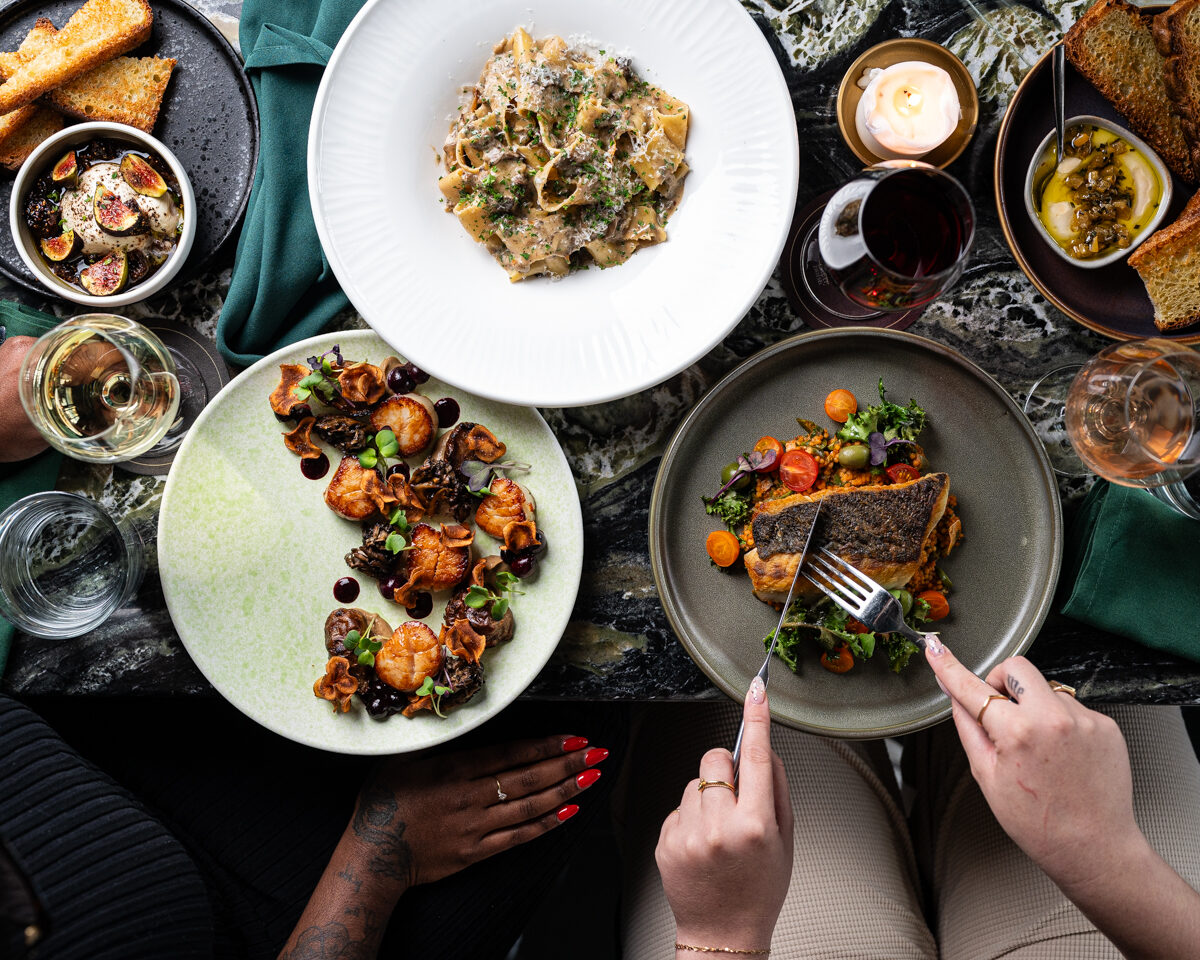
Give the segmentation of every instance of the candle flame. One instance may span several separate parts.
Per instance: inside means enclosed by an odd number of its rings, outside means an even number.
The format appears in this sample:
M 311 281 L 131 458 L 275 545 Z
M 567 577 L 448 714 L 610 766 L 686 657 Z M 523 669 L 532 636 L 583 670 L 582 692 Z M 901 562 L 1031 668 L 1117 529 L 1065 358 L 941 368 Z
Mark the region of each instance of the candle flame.
M 895 108 L 900 115 L 907 117 L 914 116 L 920 112 L 923 97 L 919 89 L 909 85 L 905 85 L 898 90 L 894 100 Z

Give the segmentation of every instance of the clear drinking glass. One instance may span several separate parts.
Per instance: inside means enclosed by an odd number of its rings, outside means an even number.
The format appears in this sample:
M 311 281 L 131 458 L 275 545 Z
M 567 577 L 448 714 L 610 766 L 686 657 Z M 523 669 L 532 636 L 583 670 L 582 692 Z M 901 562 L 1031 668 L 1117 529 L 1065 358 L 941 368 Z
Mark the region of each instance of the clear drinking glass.
M 65 321 L 38 339 L 27 354 L 20 372 L 20 397 L 26 412 L 51 445 L 72 458 L 107 464 L 131 459 L 152 450 L 175 425 L 180 404 L 180 385 L 170 353 L 156 336 L 137 322 L 110 314 L 87 314 Z
M 821 218 L 801 246 L 801 275 L 807 292 L 825 310 L 848 319 L 869 319 L 889 311 L 905 311 L 923 306 L 950 288 L 964 271 L 975 230 L 975 213 L 969 194 L 954 177 L 924 162 L 895 160 L 869 167 L 842 187 L 829 199 Z
M 1158 338 L 1114 344 L 1080 367 L 1065 367 L 1052 371 L 1034 385 L 1025 408 L 1047 445 L 1056 470 L 1068 476 L 1092 472 L 1116 484 L 1143 488 L 1187 516 L 1200 517 L 1200 353 L 1171 341 Z
M 66 638 L 82 635 L 99 625 L 131 598 L 140 584 L 144 570 L 144 545 L 136 529 L 129 522 L 116 522 L 92 500 L 71 493 L 47 492 L 26 496 L 0 514 L 0 615 L 26 633 L 43 638 Z

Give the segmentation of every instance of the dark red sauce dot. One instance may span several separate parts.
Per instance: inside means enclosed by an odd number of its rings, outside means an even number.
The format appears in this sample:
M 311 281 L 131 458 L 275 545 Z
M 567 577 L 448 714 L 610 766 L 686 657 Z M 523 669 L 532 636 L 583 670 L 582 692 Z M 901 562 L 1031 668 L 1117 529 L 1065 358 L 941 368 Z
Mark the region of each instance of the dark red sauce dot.
M 328 471 L 330 466 L 330 462 L 327 456 L 322 453 L 319 457 L 313 458 L 306 458 L 301 460 L 301 470 L 304 476 L 311 480 L 320 479 L 325 476 Z
M 358 597 L 360 590 L 359 584 L 355 578 L 349 577 L 343 577 L 336 581 L 333 588 L 333 595 L 336 600 L 341 603 L 351 603 Z
M 410 474 L 409 467 L 407 463 L 403 461 L 392 465 L 388 468 L 386 476 L 389 477 L 398 474 L 402 475 L 407 480 Z
M 453 425 L 459 419 L 460 413 L 459 404 L 453 398 L 445 397 L 435 402 L 434 406 L 438 419 L 439 426 L 442 428 L 447 428 Z
M 394 598 L 395 590 L 399 588 L 405 581 L 404 579 L 396 576 L 391 576 L 379 582 L 379 590 L 384 599 L 394 602 Z
M 419 592 L 414 605 L 406 608 L 406 612 L 409 617 L 413 619 L 423 619 L 428 616 L 432 611 L 433 602 L 432 597 L 428 592 Z

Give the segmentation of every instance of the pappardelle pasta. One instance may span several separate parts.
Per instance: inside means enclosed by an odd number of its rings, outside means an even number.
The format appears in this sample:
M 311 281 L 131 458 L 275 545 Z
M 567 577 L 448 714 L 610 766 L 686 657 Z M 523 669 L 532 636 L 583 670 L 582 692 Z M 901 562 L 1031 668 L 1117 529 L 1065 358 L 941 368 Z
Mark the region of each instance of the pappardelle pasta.
M 684 156 L 689 120 L 689 106 L 636 76 L 628 59 L 570 45 L 557 35 L 536 41 L 521 27 L 494 49 L 473 92 L 452 125 L 444 147 L 445 174 L 438 182 L 448 207 L 474 240 L 484 244 L 514 282 L 539 274 L 560 276 L 593 263 L 603 268 L 625 262 L 639 247 L 667 240 L 665 224 L 679 202 L 688 168 Z

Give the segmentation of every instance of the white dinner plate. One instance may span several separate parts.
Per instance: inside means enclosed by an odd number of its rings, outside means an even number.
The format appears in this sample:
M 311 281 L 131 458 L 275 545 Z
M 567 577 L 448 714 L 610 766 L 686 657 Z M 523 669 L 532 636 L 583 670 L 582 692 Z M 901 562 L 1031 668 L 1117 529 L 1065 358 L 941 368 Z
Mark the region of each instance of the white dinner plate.
M 322 633 L 326 615 L 337 606 L 331 590 L 338 577 L 355 576 L 362 590 L 353 604 L 379 614 L 394 627 L 409 619 L 402 607 L 381 598 L 373 578 L 345 566 L 344 554 L 361 543 L 361 526 L 334 515 L 322 498 L 340 454 L 322 444 L 332 463 L 329 473 L 316 482 L 302 476 L 299 459 L 287 450 L 267 398 L 279 380 L 279 363 L 300 363 L 338 343 L 346 359 L 380 362 L 392 351 L 369 330 L 319 336 L 285 348 L 244 371 L 212 400 L 189 431 L 172 465 L 161 503 L 158 539 L 159 572 L 170 616 L 189 654 L 215 689 L 251 719 L 290 739 L 325 750 L 357 754 L 398 754 L 444 743 L 482 724 L 508 705 L 528 686 L 552 654 L 571 615 L 582 569 L 583 533 L 579 501 L 571 471 L 553 433 L 535 410 L 487 401 L 432 380 L 418 388 L 433 400 L 452 395 L 460 404 L 462 419 L 484 424 L 507 444 L 510 457 L 532 464 L 521 480 L 536 497 L 538 526 L 549 542 L 535 577 L 523 581 L 513 603 L 515 638 L 484 653 L 485 686 L 481 692 L 440 719 L 431 713 L 373 721 L 356 698 L 351 713 L 337 714 L 311 690 L 327 659 Z M 433 611 L 425 621 L 437 632 L 448 594 L 435 594 Z M 475 556 L 497 552 L 497 544 L 478 530 Z
M 369 0 L 345 32 L 326 69 L 314 106 L 308 145 L 308 181 L 313 214 L 326 258 L 354 306 L 380 336 L 411 360 L 446 381 L 492 400 L 547 406 L 579 405 L 625 396 L 658 383 L 703 356 L 737 324 L 763 289 L 781 253 L 793 212 L 798 176 L 797 128 L 787 84 L 765 37 L 737 0 L 609 0 L 475 0 L 457 13 L 442 0 Z M 611 54 L 630 55 L 640 76 L 690 105 L 686 159 L 691 169 L 665 242 L 639 251 L 625 264 L 604 270 L 593 267 L 554 281 L 541 277 L 516 283 L 439 203 L 440 152 L 463 88 L 473 86 L 494 46 L 520 25 L 538 37 L 585 38 Z

